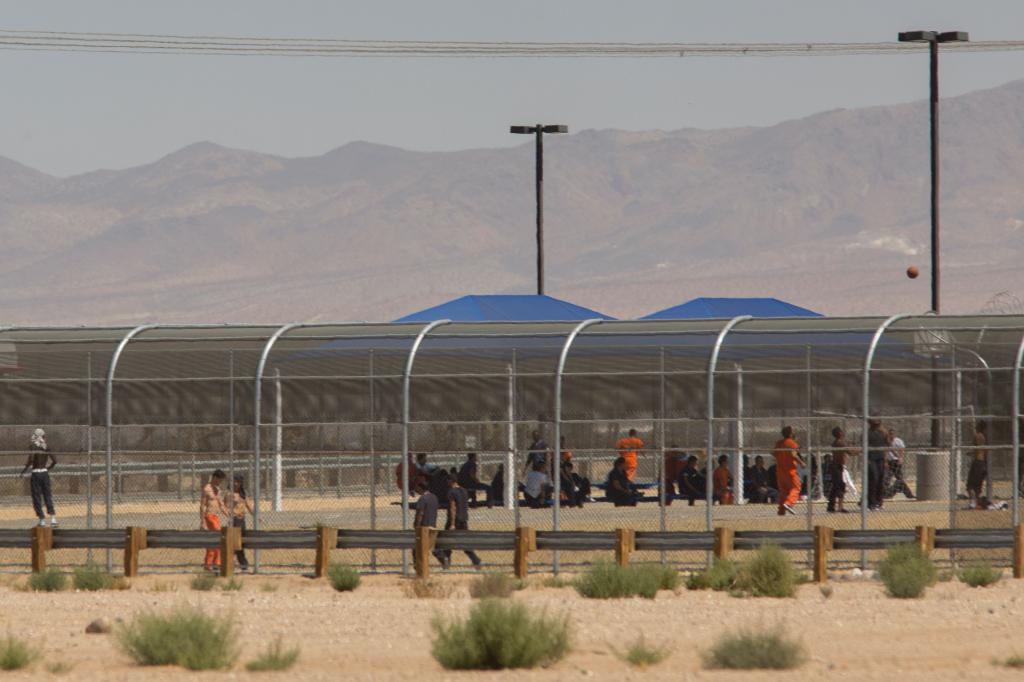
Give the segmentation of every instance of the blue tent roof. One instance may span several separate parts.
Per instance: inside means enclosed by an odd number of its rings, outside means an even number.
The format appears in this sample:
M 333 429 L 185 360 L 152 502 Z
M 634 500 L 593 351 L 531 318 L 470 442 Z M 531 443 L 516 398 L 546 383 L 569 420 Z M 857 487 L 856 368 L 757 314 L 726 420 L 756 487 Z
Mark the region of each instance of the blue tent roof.
M 499 321 L 568 321 L 595 318 L 610 320 L 615 318 L 559 299 L 544 295 L 467 295 L 433 307 L 416 312 L 395 320 L 395 322 L 428 322 L 440 319 L 448 319 L 458 322 Z
M 645 320 L 668 319 L 706 319 L 731 318 L 743 315 L 749 315 L 759 318 L 782 317 L 822 317 L 821 314 L 775 298 L 717 298 L 701 297 L 682 304 L 653 313 L 641 318 Z

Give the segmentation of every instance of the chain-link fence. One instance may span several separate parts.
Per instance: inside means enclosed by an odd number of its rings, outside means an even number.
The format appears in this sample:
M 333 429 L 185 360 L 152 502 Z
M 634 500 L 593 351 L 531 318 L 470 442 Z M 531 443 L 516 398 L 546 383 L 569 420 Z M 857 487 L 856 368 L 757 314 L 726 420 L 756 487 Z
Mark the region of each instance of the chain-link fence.
M 247 517 L 248 528 L 337 527 L 391 529 L 412 527 L 417 482 L 438 486 L 436 470 L 449 471 L 474 495 L 470 528 L 506 530 L 523 525 L 545 530 L 701 530 L 720 525 L 746 530 L 833 528 L 1007 528 L 1019 519 L 1020 371 L 1024 318 L 1018 316 L 920 317 L 628 322 L 476 323 L 162 327 L 94 329 L 11 329 L 0 332 L 0 527 L 28 527 L 36 522 L 28 477 L 21 476 L 33 428 L 43 427 L 58 464 L 51 474 L 59 522 L 66 527 L 199 528 L 201 491 L 215 468 L 241 478 L 256 513 Z M 795 467 L 800 489 L 788 509 L 779 504 L 789 485 L 776 460 L 783 426 L 792 426 L 801 456 Z M 346 559 L 370 570 L 399 570 L 408 559 L 399 551 L 349 552 Z M 146 570 L 196 565 L 198 553 L 154 549 L 141 555 Z M 310 566 L 312 552 L 273 551 L 258 558 L 264 570 Z M 582 552 L 560 557 L 540 552 L 533 565 L 568 569 L 591 558 Z M 645 552 L 634 559 L 698 565 L 703 553 Z M 104 559 L 98 552 L 58 550 L 51 560 L 70 563 Z M 24 567 L 24 556 L 0 549 L 0 565 Z M 859 552 L 836 552 L 833 558 L 853 564 L 866 560 Z M 483 554 L 486 564 L 510 564 L 511 556 Z M 469 558 L 453 557 L 455 568 L 469 568 Z M 988 559 L 1008 564 L 1009 553 Z

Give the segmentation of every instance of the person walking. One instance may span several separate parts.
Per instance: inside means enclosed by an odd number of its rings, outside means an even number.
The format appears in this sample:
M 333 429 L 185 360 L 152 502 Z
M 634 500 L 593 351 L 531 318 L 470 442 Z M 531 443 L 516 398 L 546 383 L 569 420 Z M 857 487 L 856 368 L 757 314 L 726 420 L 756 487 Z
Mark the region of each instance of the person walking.
M 869 448 L 868 455 L 868 481 L 867 500 L 869 510 L 881 510 L 883 503 L 885 468 L 885 454 L 888 448 L 888 438 L 887 433 L 882 427 L 880 420 L 874 419 L 869 421 L 868 444 Z
M 437 496 L 429 489 L 424 481 L 418 480 L 416 484 L 416 491 L 418 498 L 415 507 L 415 512 L 413 524 L 414 528 L 427 527 L 436 529 L 439 504 Z M 435 548 L 432 553 L 445 569 L 447 567 L 447 560 L 443 552 Z M 416 552 L 415 547 L 413 551 L 414 563 L 416 560 Z
M 974 509 L 978 507 L 978 502 L 983 496 L 982 489 L 988 475 L 987 460 L 988 456 L 987 439 L 987 424 L 982 420 L 978 420 L 975 425 L 974 446 L 973 455 L 967 479 L 967 490 L 969 497 L 969 508 Z
M 246 514 L 254 514 L 254 504 L 247 496 L 244 486 L 244 475 L 236 474 L 233 478 L 232 491 L 228 493 L 227 506 L 231 511 L 231 522 L 233 527 L 240 528 L 243 535 L 246 529 Z M 241 571 L 248 570 L 249 566 L 244 550 L 240 548 L 235 552 L 236 563 Z
M 460 486 L 456 477 L 450 477 L 449 482 L 449 489 L 447 499 L 447 515 L 445 529 L 469 530 L 469 498 L 467 490 Z M 482 565 L 482 559 L 471 549 L 465 549 L 464 552 L 478 571 Z M 448 569 L 451 564 L 451 550 L 447 549 L 442 551 L 444 559 L 443 566 Z
M 830 465 L 830 484 L 827 509 L 828 512 L 848 513 L 843 506 L 847 488 L 845 477 L 847 461 L 850 449 L 846 441 L 845 434 L 841 428 L 837 426 L 832 431 L 833 439 L 832 446 L 832 455 Z
M 906 444 L 896 433 L 895 429 L 889 428 L 888 433 L 889 450 L 887 452 L 887 461 L 889 477 L 889 483 L 886 496 L 890 498 L 895 497 L 896 494 L 901 493 L 908 499 L 915 499 L 915 496 L 904 478 L 904 464 Z
M 40 527 L 46 527 L 46 519 L 43 508 L 51 517 L 51 528 L 58 525 L 52 493 L 52 487 L 49 472 L 57 464 L 57 460 L 50 451 L 46 442 L 45 431 L 40 428 L 36 428 L 30 438 L 30 452 L 21 475 L 23 476 L 31 470 L 30 485 L 33 508 Z
M 782 438 L 776 442 L 773 454 L 775 459 L 779 501 L 778 506 L 778 515 L 796 514 L 795 505 L 800 498 L 801 482 L 798 467 L 805 466 L 799 452 L 799 445 L 794 436 L 794 430 L 792 426 L 786 425 L 781 432 Z
M 619 440 L 616 445 L 620 457 L 624 459 L 625 463 L 625 475 L 632 484 L 638 464 L 638 451 L 644 447 L 644 441 L 638 437 L 637 429 L 630 429 L 627 436 Z
M 200 526 L 202 530 L 217 532 L 221 531 L 221 515 L 228 517 L 230 515 L 221 496 L 220 487 L 226 477 L 222 470 L 216 469 L 211 475 L 210 481 L 203 487 L 201 495 L 199 512 L 200 516 Z M 221 563 L 220 547 L 207 549 L 205 556 L 203 568 L 208 571 L 216 571 Z

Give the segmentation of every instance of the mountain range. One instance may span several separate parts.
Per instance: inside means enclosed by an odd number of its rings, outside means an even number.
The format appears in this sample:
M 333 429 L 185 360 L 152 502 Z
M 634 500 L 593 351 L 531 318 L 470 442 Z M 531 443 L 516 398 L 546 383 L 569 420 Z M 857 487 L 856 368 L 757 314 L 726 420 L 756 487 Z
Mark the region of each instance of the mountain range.
M 246 322 L 387 320 L 468 293 L 532 293 L 535 285 L 533 145 L 452 152 L 417 152 L 357 141 L 313 158 L 286 158 L 201 142 L 142 166 L 55 178 L 0 156 L 0 324 L 112 324 L 139 322 Z M 929 141 L 925 102 L 827 112 L 767 127 L 633 132 L 594 129 L 545 139 L 546 293 L 620 317 L 634 317 L 699 296 L 776 296 L 828 314 L 883 314 L 925 311 L 929 306 Z M 1024 80 L 941 101 L 943 312 L 974 312 L 1000 291 L 1024 291 Z M 923 272 L 915 281 L 904 274 L 911 264 Z

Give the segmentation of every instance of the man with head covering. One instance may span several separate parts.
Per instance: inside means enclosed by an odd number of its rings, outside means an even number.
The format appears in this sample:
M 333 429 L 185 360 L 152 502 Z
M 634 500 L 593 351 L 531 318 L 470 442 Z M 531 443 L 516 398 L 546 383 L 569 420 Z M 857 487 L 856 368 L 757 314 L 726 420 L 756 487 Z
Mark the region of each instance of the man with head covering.
M 52 494 L 52 489 L 49 472 L 57 463 L 56 459 L 50 451 L 46 442 L 44 429 L 36 428 L 31 436 L 30 441 L 30 453 L 22 472 L 23 476 L 31 470 L 31 491 L 33 507 L 38 520 L 38 526 L 45 526 L 44 503 L 46 512 L 51 516 L 51 526 L 56 526 L 57 522 Z

